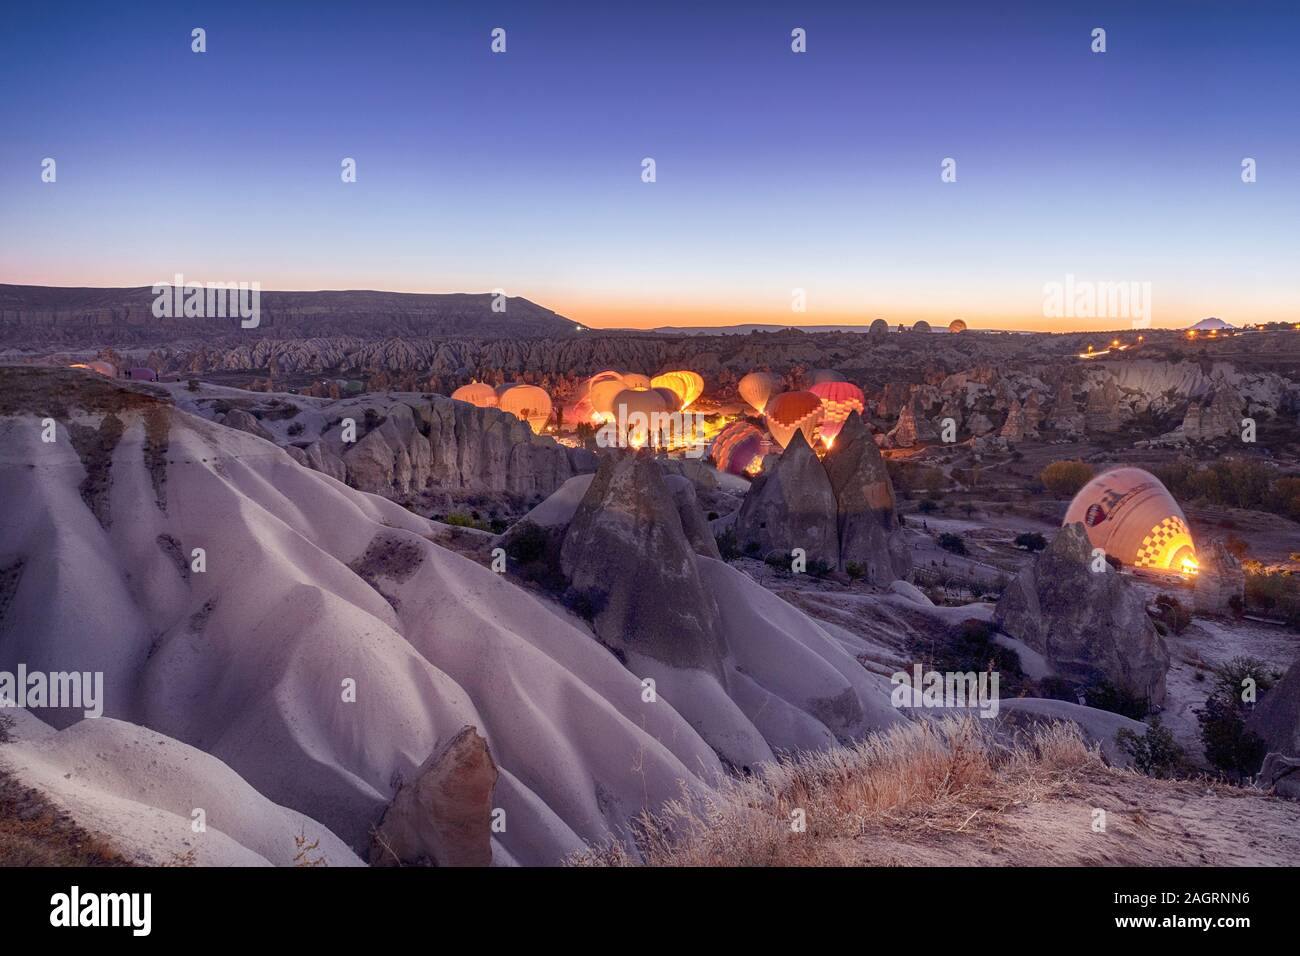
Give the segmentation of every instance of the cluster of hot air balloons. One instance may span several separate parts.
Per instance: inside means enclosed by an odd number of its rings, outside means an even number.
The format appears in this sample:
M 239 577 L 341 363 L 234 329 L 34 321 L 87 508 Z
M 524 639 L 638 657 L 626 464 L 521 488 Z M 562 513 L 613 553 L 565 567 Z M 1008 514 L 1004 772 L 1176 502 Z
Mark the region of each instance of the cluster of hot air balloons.
M 806 390 L 783 392 L 781 379 L 773 373 L 765 371 L 750 372 L 738 382 L 738 393 L 755 411 L 763 415 L 773 438 L 781 448 L 785 447 L 796 431 L 802 432 L 810 446 L 819 435 L 825 445 L 830 446 L 851 413 L 865 411 L 865 396 L 858 387 L 844 380 L 840 373 L 827 369 L 815 369 L 806 376 L 811 383 Z
M 450 398 L 484 408 L 498 408 L 528 422 L 534 433 L 540 433 L 546 426 L 552 414 L 553 406 L 548 393 L 540 387 L 522 383 L 508 383 L 495 387 L 479 382 L 472 382 L 453 391 Z

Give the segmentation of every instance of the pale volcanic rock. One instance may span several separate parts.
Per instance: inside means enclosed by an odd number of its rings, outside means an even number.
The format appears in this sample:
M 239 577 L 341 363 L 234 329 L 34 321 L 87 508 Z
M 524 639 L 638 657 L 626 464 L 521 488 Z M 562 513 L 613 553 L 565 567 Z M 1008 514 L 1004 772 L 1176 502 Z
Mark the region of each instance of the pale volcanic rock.
M 999 431 L 999 436 L 1013 442 L 1018 442 L 1024 439 L 1026 431 L 1025 415 L 1022 404 L 1017 400 L 1012 403 L 1003 425 Z
M 994 619 L 999 629 L 1043 655 L 1061 675 L 1085 684 L 1103 679 L 1127 693 L 1159 706 L 1165 699 L 1169 652 L 1146 612 L 1145 599 L 1126 577 L 1107 566 L 1104 571 L 1094 572 L 1092 548 L 1082 523 L 1066 525 L 1036 561 L 1022 570 L 997 603 Z

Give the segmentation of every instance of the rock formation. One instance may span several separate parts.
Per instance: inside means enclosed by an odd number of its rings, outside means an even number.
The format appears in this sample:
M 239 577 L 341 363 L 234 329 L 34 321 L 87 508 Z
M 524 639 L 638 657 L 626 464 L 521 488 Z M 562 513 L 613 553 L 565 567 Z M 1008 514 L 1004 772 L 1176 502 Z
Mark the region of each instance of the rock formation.
M 872 435 L 859 414 L 855 412 L 848 417 L 834 445 L 823 461 L 835 502 L 840 564 L 842 568 L 854 563 L 862 569 L 866 580 L 877 585 L 885 585 L 905 575 L 909 562 L 907 550 L 899 539 L 895 496 L 886 466 Z
M 735 525 L 739 544 L 748 551 L 756 547 L 760 556 L 775 551 L 789 555 L 794 547 L 803 549 L 809 562 L 822 561 L 834 568 L 840 561 L 838 538 L 836 498 L 825 468 L 800 433 L 796 433 L 780 456 L 755 479 L 741 506 Z
M 1112 433 L 1118 431 L 1122 424 L 1122 413 L 1119 389 L 1113 377 L 1108 376 L 1101 388 L 1093 388 L 1088 392 L 1085 416 L 1086 428 L 1088 432 Z
M 1198 548 L 1197 558 L 1199 565 L 1194 588 L 1194 608 L 1199 613 L 1220 614 L 1241 608 L 1244 597 L 1245 574 L 1238 559 L 1224 546 L 1223 542 L 1217 540 Z
M 1283 678 L 1265 693 L 1247 721 L 1247 728 L 1263 740 L 1269 752 L 1293 758 L 1300 758 L 1300 660 L 1289 668 Z
M 587 607 L 599 640 L 616 651 L 632 651 L 674 667 L 702 669 L 721 679 L 722 648 L 718 607 L 712 594 L 703 587 L 696 569 L 694 552 L 682 523 L 678 507 L 662 473 L 649 454 L 643 453 L 604 457 L 565 534 L 561 552 L 561 566 L 573 592 Z
M 934 441 L 939 437 L 936 427 L 926 416 L 920 406 L 918 396 L 914 393 L 907 403 L 901 408 L 896 426 L 888 435 L 894 447 L 907 448 L 924 441 Z
M 231 428 L 247 432 L 268 441 L 274 441 L 273 437 L 261 424 L 257 418 L 242 409 L 235 408 L 226 413 L 221 423 Z
M 447 867 L 488 866 L 492 861 L 491 822 L 493 791 L 499 775 L 485 740 L 472 726 L 465 726 L 420 766 L 413 780 L 402 783 L 374 832 L 370 851 L 370 863 L 381 866 L 430 865 Z
M 1047 550 L 1031 565 L 1023 569 L 997 604 L 994 621 L 1001 630 L 1042 654 L 1061 676 L 1084 685 L 1104 680 L 1128 694 L 1157 705 L 1163 702 L 1170 654 L 1146 612 L 1144 599 L 1128 580 L 1107 565 L 1104 571 L 1094 572 L 1092 548 L 1082 523 L 1074 523 L 1063 527 Z
M 321 438 L 302 447 L 288 445 L 287 449 L 298 461 L 359 489 L 390 497 L 400 497 L 432 488 L 503 492 L 524 496 L 548 495 L 581 469 L 592 467 L 589 452 L 565 448 L 546 436 L 535 436 L 525 422 L 495 409 L 477 407 L 440 396 L 390 396 L 370 395 L 326 405 L 320 410 L 335 423 Z M 343 442 L 341 420 L 350 418 L 355 422 L 357 441 Z
M 1085 420 L 1073 396 L 1072 388 L 1068 382 L 1062 381 L 1058 388 L 1053 405 L 1046 419 L 1047 427 L 1066 437 L 1077 437 L 1083 435 Z

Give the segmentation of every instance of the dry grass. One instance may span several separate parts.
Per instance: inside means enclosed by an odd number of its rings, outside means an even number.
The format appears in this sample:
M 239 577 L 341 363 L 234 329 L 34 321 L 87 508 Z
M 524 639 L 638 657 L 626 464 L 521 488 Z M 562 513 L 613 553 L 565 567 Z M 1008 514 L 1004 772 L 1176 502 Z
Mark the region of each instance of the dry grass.
M 1002 742 L 976 720 L 967 718 L 906 724 L 872 736 L 853 747 L 811 754 L 765 767 L 758 776 L 729 780 L 704 800 L 684 797 L 667 805 L 657 815 L 643 814 L 633 825 L 640 861 L 621 842 L 591 849 L 569 859 L 572 865 L 733 866 L 839 865 L 864 862 L 863 851 L 873 833 L 914 842 L 997 827 L 999 817 L 1011 808 L 1041 801 L 1070 786 L 1078 775 L 1103 766 L 1099 754 L 1085 744 L 1072 724 L 1038 726 L 1012 743 Z
M 49 803 L 39 792 L 23 786 L 6 771 L 0 767 L 0 867 L 37 866 L 117 866 L 130 865 L 106 839 L 83 830 L 63 812 Z

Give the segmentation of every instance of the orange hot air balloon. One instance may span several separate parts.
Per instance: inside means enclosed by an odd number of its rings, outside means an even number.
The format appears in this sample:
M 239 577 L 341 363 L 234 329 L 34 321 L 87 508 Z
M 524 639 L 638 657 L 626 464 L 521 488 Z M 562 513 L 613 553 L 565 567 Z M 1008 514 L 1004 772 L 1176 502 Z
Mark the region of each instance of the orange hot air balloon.
M 737 389 L 742 398 L 758 413 L 763 413 L 766 405 L 773 395 L 779 391 L 782 385 L 781 378 L 770 372 L 751 372 L 742 378 L 738 384 Z
M 948 331 L 951 333 L 959 333 L 965 331 L 967 328 L 967 323 L 961 319 L 955 319 L 948 325 Z
M 817 428 L 823 419 L 824 411 L 821 399 L 811 391 L 795 391 L 776 394 L 766 404 L 765 415 L 768 427 L 775 441 L 784 449 L 796 431 L 802 432 L 809 445 L 813 444 Z
M 703 393 L 704 379 L 697 373 L 688 370 L 667 371 L 651 379 L 651 387 L 667 387 L 677 393 L 681 401 L 682 408 L 687 407 Z
M 496 391 L 492 386 L 479 382 L 473 382 L 454 390 L 450 397 L 455 400 L 465 402 L 479 407 L 486 408 L 498 407 L 498 396 Z
M 835 381 L 820 383 L 812 386 L 808 391 L 821 399 L 824 412 L 824 417 L 820 427 L 819 433 L 827 447 L 831 445 L 849 416 L 855 410 L 861 415 L 865 408 L 865 396 L 858 387 L 848 382 Z
M 508 388 L 499 396 L 499 408 L 527 422 L 535 433 L 540 433 L 551 416 L 552 410 L 552 402 L 546 391 L 539 387 L 525 384 L 519 384 Z

